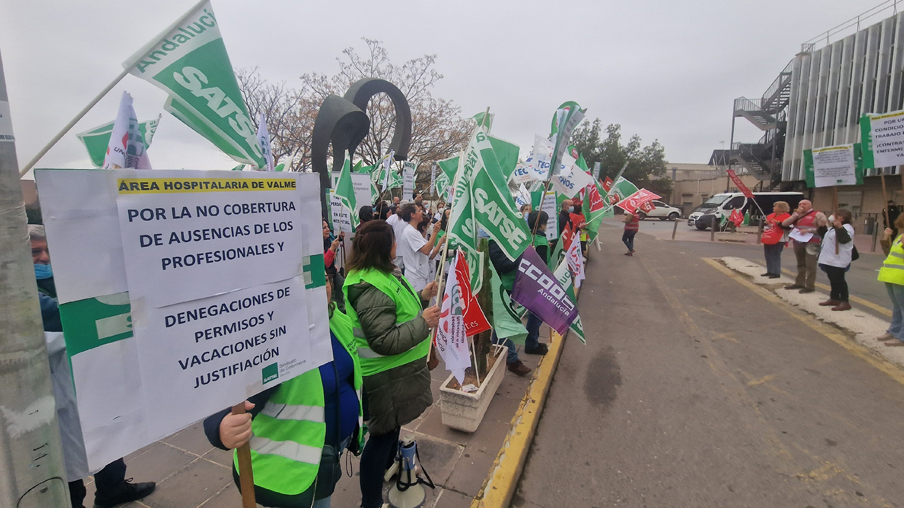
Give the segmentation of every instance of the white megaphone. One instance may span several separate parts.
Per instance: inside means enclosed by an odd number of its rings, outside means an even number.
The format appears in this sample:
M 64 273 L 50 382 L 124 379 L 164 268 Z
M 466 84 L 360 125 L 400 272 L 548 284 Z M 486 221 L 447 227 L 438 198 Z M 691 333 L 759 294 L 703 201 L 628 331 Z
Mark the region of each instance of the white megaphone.
M 390 489 L 388 496 L 390 508 L 420 508 L 424 506 L 426 494 L 421 484 L 425 484 L 432 488 L 436 488 L 428 473 L 422 467 L 418 468 L 417 460 L 419 460 L 416 442 L 412 436 L 406 436 L 399 442 L 399 451 L 397 459 L 398 469 L 398 477 Z M 417 476 L 417 468 L 426 476 L 426 480 Z

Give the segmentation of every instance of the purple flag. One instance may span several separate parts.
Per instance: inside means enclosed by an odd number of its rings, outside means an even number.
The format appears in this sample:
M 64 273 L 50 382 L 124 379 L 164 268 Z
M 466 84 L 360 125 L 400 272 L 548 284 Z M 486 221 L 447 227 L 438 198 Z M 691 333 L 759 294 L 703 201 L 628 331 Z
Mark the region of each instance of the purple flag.
M 511 295 L 512 299 L 522 305 L 559 333 L 564 335 L 578 315 L 576 306 L 559 283 L 554 275 L 531 246 L 526 249 L 521 258 Z

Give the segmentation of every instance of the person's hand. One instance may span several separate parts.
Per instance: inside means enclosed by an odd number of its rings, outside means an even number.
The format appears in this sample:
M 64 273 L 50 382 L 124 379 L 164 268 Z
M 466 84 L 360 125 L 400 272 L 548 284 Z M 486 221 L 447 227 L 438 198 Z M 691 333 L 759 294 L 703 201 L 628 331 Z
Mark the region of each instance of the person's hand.
M 429 328 L 434 328 L 438 325 L 440 314 L 440 310 L 438 306 L 431 306 L 423 311 L 422 316 L 426 322 Z M 249 431 L 250 429 L 250 423 L 249 425 Z
M 430 281 L 425 287 L 422 291 L 422 300 L 429 300 L 437 295 L 438 289 L 436 282 Z
M 340 239 L 344 239 L 345 238 L 345 234 L 344 231 L 340 231 L 338 238 Z
M 443 245 L 448 239 L 448 235 L 445 235 L 439 239 L 439 245 Z
M 885 236 L 888 237 L 892 236 L 894 232 L 891 228 L 886 228 L 884 231 Z
M 338 249 L 340 244 L 340 240 L 341 239 L 337 238 L 331 243 L 330 250 L 334 251 L 335 253 Z
M 227 449 L 235 449 L 247 443 L 251 437 L 251 425 L 252 417 L 251 413 L 237 414 L 230 413 L 224 417 L 219 426 L 219 430 L 220 440 Z M 244 402 L 246 411 L 250 411 L 255 405 L 247 400 Z
M 843 223 L 840 220 L 836 219 L 833 222 L 833 226 L 836 228 L 841 228 L 843 227 Z

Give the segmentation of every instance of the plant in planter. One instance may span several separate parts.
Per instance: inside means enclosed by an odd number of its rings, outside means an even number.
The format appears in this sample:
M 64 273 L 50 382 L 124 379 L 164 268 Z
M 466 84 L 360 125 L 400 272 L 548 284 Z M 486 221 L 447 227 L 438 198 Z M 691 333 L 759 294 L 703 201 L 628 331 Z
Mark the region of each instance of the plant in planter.
M 448 377 L 441 387 L 441 398 L 442 420 L 445 425 L 467 432 L 474 432 L 478 427 L 504 376 L 505 368 L 505 361 L 499 361 L 506 347 L 492 344 L 492 329 L 480 333 L 473 337 L 472 367 L 467 370 L 465 386 L 471 385 L 478 387 L 476 391 L 466 392 L 452 374 Z M 483 271 L 484 284 L 477 296 L 478 302 L 487 318 L 492 323 L 492 312 L 491 273 L 486 257 L 488 241 L 484 239 L 479 243 L 479 251 L 484 253 L 482 266 L 472 267 Z

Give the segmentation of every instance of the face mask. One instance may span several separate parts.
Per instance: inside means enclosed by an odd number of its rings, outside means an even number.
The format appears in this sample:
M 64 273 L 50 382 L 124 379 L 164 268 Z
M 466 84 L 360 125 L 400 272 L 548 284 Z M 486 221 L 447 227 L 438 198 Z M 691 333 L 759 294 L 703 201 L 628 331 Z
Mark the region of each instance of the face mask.
M 571 206 L 570 208 L 570 212 L 573 213 L 577 213 L 578 209 L 577 210 L 577 206 Z
M 440 213 L 444 211 L 444 207 L 439 207 L 437 211 Z
M 51 265 L 34 264 L 36 279 L 41 280 L 50 279 L 53 275 Z
M 527 220 L 529 215 L 529 212 L 524 212 L 523 215 L 524 219 Z

